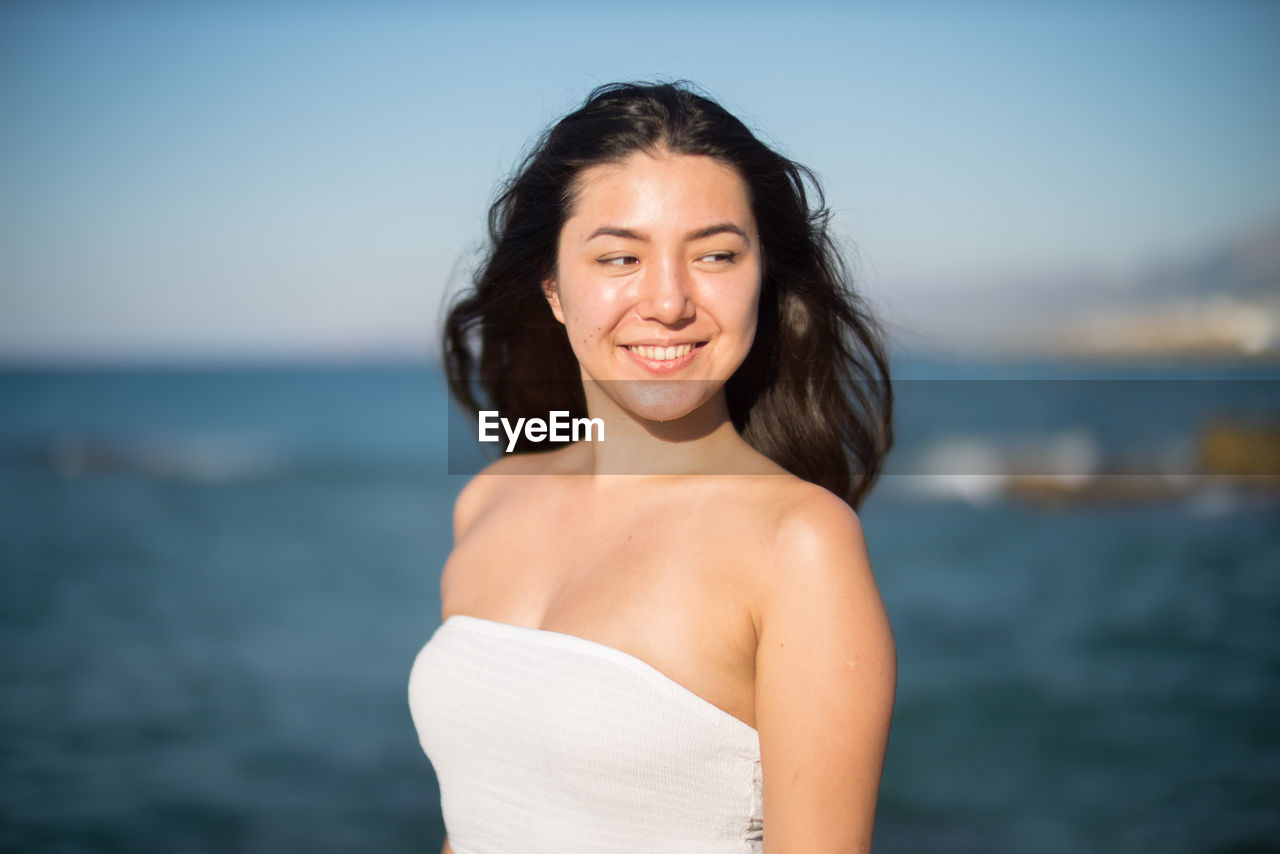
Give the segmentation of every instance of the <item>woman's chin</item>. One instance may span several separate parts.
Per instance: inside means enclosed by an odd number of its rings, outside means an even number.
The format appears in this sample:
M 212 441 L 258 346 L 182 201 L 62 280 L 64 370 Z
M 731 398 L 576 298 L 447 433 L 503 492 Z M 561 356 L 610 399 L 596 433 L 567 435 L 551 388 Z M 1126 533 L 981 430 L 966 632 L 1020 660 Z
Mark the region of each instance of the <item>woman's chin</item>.
M 724 380 L 684 380 L 664 379 L 660 380 L 613 380 L 598 383 L 613 402 L 637 419 L 651 422 L 668 423 L 683 419 L 696 412 L 724 386 Z

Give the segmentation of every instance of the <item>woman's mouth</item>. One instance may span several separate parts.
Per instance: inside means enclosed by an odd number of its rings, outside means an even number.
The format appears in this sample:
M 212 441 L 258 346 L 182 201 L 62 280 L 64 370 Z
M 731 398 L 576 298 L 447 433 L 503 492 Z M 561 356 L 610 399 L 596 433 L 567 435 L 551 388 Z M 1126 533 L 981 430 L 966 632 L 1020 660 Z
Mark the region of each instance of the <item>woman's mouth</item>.
M 664 373 L 676 370 L 689 363 L 696 355 L 698 350 L 704 346 L 706 342 L 697 342 L 666 346 L 646 345 L 623 345 L 623 347 L 636 362 L 652 372 Z
M 680 344 L 682 345 L 665 346 L 626 345 L 628 350 L 647 359 L 657 361 L 669 361 L 688 354 L 694 348 L 694 344 Z

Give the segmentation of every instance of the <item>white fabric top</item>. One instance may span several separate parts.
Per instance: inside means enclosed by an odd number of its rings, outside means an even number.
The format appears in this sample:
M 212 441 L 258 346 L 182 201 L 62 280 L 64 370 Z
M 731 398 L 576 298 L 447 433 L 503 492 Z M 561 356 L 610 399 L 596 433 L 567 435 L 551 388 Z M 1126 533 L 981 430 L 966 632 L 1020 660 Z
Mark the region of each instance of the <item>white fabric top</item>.
M 763 802 L 759 744 L 756 730 L 700 697 L 641 660 L 615 648 L 572 635 L 455 615 L 441 626 L 417 656 L 409 680 L 409 706 L 422 745 L 437 772 L 445 823 L 454 854 L 563 854 L 567 852 L 723 854 L 762 851 Z

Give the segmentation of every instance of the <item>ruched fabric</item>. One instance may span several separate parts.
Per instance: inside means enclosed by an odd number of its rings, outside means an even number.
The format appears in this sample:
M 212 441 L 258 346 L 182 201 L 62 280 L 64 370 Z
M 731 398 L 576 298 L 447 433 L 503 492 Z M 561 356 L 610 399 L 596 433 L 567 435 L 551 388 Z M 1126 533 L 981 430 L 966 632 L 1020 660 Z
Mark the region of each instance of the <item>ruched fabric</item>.
M 571 635 L 458 615 L 449 618 L 425 645 L 414 662 L 409 681 L 409 707 L 422 745 L 437 773 L 446 828 L 454 854 L 562 854 L 566 852 L 732 854 L 762 851 L 763 809 L 759 743 L 756 731 L 635 657 L 614 648 Z

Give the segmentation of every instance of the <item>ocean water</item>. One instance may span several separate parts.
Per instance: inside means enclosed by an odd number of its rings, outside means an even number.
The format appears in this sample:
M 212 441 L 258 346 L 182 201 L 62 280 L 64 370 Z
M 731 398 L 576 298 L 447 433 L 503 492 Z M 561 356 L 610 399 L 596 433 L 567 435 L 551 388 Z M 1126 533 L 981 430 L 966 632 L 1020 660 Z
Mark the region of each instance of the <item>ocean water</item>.
M 439 622 L 439 569 L 450 547 L 449 508 L 466 478 L 447 475 L 446 406 L 442 377 L 429 369 L 33 372 L 0 374 L 0 847 L 31 852 L 218 851 L 431 851 L 443 833 L 434 778 L 414 736 L 405 693 L 409 664 Z M 861 514 L 899 648 L 899 693 L 877 824 L 877 852 L 1236 852 L 1280 849 L 1280 505 L 1269 486 L 1184 482 L 1134 501 L 1094 495 L 1042 503 L 1001 489 L 1010 447 L 1046 470 L 1071 480 L 1083 468 L 1140 472 L 1193 459 L 1195 427 L 1214 417 L 1276 418 L 1280 399 L 1256 376 L 1173 382 L 1159 373 L 1141 385 L 1066 386 L 1041 381 L 998 387 L 997 404 L 906 384 L 896 472 L 953 464 L 939 479 L 901 472 L 886 479 Z M 1111 430 L 1103 422 L 1137 399 L 1143 404 Z M 1011 413 L 1040 413 L 1010 435 Z

